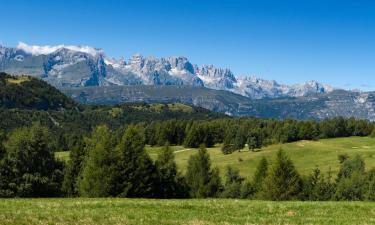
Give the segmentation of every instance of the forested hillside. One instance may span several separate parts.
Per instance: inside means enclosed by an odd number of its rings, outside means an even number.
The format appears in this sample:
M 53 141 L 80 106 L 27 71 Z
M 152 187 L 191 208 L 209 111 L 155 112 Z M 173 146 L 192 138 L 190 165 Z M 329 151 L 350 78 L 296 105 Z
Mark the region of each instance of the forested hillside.
M 73 100 L 67 97 L 55 88 L 49 85 L 44 81 L 26 76 L 12 76 L 4 73 L 0 73 L 0 107 L 5 108 L 19 108 L 24 109 L 47 110 L 72 109 L 76 107 L 77 105 Z
M 52 140 L 57 150 L 68 150 L 80 139 L 91 131 L 96 126 L 104 124 L 113 129 L 118 129 L 127 124 L 175 119 L 187 119 L 202 120 L 226 117 L 225 115 L 217 113 L 213 113 L 206 109 L 180 104 L 141 104 L 143 103 L 108 106 L 92 106 L 80 105 L 74 102 L 71 98 L 67 97 L 58 90 L 45 82 L 38 79 L 27 76 L 12 76 L 0 72 L 0 133 L 5 134 L 16 128 L 27 126 L 31 126 L 33 123 L 37 122 L 46 127 L 53 133 L 54 139 Z

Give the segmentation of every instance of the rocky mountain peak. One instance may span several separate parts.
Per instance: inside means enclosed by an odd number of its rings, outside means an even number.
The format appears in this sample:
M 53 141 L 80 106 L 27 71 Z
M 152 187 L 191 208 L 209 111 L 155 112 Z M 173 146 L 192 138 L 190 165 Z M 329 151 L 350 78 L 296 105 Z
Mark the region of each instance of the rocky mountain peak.
M 273 80 L 267 80 L 259 78 L 255 76 L 246 76 L 236 77 L 229 69 L 216 67 L 212 65 L 206 65 L 202 66 L 194 65 L 185 57 L 181 56 L 176 56 L 164 58 L 149 57 L 145 57 L 140 54 L 135 54 L 127 61 L 122 58 L 117 60 L 113 58 L 107 57 L 101 49 L 85 46 L 73 46 L 69 45 L 45 46 L 28 45 L 24 43 L 20 42 L 16 48 L 7 48 L 0 45 L 0 71 L 7 72 L 13 74 L 27 74 L 44 79 L 44 80 L 57 87 L 97 86 L 126 85 L 137 85 L 141 84 L 150 85 L 179 85 L 200 86 L 218 90 L 227 90 L 253 99 L 264 98 L 291 97 L 301 96 L 313 93 L 323 93 L 330 92 L 334 89 L 327 85 L 314 81 L 309 81 L 303 84 L 289 85 L 280 84 Z

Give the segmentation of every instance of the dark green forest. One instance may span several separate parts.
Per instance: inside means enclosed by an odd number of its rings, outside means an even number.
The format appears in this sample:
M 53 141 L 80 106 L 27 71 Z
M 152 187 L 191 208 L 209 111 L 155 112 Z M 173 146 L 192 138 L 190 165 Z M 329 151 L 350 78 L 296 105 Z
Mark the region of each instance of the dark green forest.
M 195 154 L 189 158 L 186 174 L 182 174 L 178 172 L 173 153 L 168 143 L 163 148 L 162 152 L 154 162 L 145 151 L 146 140 L 143 127 L 139 125 L 130 125 L 120 134 L 104 125 L 96 127 L 91 134 L 71 150 L 70 160 L 66 163 L 55 159 L 51 140 L 54 139 L 48 129 L 37 123 L 28 128 L 20 128 L 11 132 L 1 149 L 0 174 L 0 197 L 55 197 L 72 196 L 95 197 L 190 198 L 205 198 L 210 197 L 283 200 L 375 200 L 375 169 L 370 169 L 366 173 L 364 160 L 359 156 L 349 157 L 341 154 L 339 158 L 341 166 L 338 174 L 322 174 L 318 167 L 307 176 L 301 176 L 290 159 L 281 148 L 270 167 L 270 159 L 262 158 L 252 180 L 241 177 L 238 170 L 228 167 L 225 171 L 221 171 L 211 166 L 210 158 L 205 146 L 201 145 Z M 225 172 L 225 179 L 221 179 L 220 172 Z

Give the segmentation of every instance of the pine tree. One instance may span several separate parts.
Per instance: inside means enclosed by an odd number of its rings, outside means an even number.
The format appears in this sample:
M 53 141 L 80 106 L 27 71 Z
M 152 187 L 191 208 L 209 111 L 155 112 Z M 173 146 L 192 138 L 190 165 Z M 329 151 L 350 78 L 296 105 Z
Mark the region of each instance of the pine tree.
M 173 198 L 186 197 L 186 191 L 187 193 L 185 182 L 182 176 L 178 173 L 173 151 L 169 148 L 169 142 L 163 148 L 156 161 L 155 164 L 158 174 L 159 181 L 158 186 L 159 186 L 158 197 L 163 198 Z
M 98 126 L 93 132 L 90 140 L 87 146 L 87 156 L 85 160 L 81 178 L 78 182 L 80 195 L 87 197 L 103 197 L 114 196 L 115 194 L 114 190 L 115 182 L 114 180 L 116 172 L 116 163 L 118 159 L 114 151 L 114 143 L 113 136 L 108 127 L 104 126 Z
M 222 192 L 221 196 L 225 198 L 241 198 L 242 184 L 244 180 L 244 178 L 240 176 L 239 171 L 238 169 L 235 169 L 230 166 L 228 166 L 226 172 L 226 178 L 223 192 Z
M 357 154 L 353 159 L 348 159 L 344 161 L 341 165 L 340 170 L 337 176 L 337 183 L 336 192 L 334 198 L 337 200 L 363 200 L 365 195 L 366 187 L 365 167 L 365 163 L 363 159 Z
M 364 174 L 365 170 L 365 163 L 363 159 L 358 155 L 357 155 L 352 159 L 350 159 L 346 158 L 346 159 L 342 161 L 341 166 L 339 172 L 337 176 L 337 180 L 338 182 L 343 178 L 349 178 L 354 172 L 358 172 L 362 174 Z
M 118 162 L 117 169 L 118 174 L 117 181 L 117 191 L 121 197 L 155 197 L 157 193 L 156 187 L 157 179 L 157 171 L 151 159 L 144 149 L 144 138 L 142 130 L 138 127 L 132 125 L 127 128 L 120 142 L 116 147 L 116 151 L 119 155 L 120 158 Z
M 190 189 L 190 193 L 191 197 L 198 198 L 212 197 L 216 196 L 219 192 L 221 188 L 221 182 L 218 170 L 216 169 L 211 169 L 211 164 L 209 155 L 206 149 L 202 145 L 197 154 L 193 155 L 189 158 L 188 163 L 186 175 L 186 181 Z
M 261 188 L 263 184 L 263 182 L 267 175 L 268 169 L 268 162 L 266 158 L 264 157 L 263 156 L 259 163 L 255 172 L 253 179 L 253 183 L 255 188 L 259 191 Z
M 237 130 L 235 137 L 233 141 L 233 143 L 234 149 L 239 150 L 239 151 L 245 147 L 246 141 L 245 133 L 242 127 L 239 127 L 241 128 Z
M 302 186 L 302 182 L 298 173 L 295 168 L 293 163 L 281 149 L 280 149 L 277 154 L 275 163 L 273 164 L 267 177 L 264 182 L 262 193 L 262 195 L 265 199 L 272 200 L 287 200 L 296 199 L 301 190 Z
M 366 177 L 367 182 L 366 184 L 365 195 L 365 199 L 371 201 L 375 201 L 375 168 L 372 168 L 368 173 Z
M 261 129 L 257 128 L 250 132 L 250 133 L 247 138 L 247 143 L 249 150 L 254 151 L 255 151 L 255 149 L 261 148 L 263 144 L 262 141 L 263 141 L 262 138 Z
M 3 159 L 0 164 L 0 196 L 7 197 L 37 197 L 56 196 L 60 195 L 60 191 L 62 179 L 63 164 L 55 160 L 53 150 L 51 146 L 51 138 L 49 130 L 39 124 L 34 124 L 29 128 L 25 128 L 17 129 L 11 133 L 8 140 L 5 144 L 6 151 Z
M 363 200 L 365 195 L 366 189 L 366 180 L 364 174 L 358 171 L 354 171 L 350 176 L 350 177 L 341 178 L 339 182 L 338 182 L 336 186 L 336 190 L 334 198 L 336 200 L 347 200 L 351 201 L 353 200 L 357 201 L 359 200 Z
M 303 190 L 300 196 L 301 200 L 320 201 L 331 200 L 335 190 L 334 185 L 331 180 L 331 175 L 329 171 L 327 179 L 321 172 L 319 168 L 315 168 L 311 174 L 309 176 L 304 179 L 303 186 Z
M 188 131 L 184 142 L 184 146 L 187 147 L 196 148 L 201 144 L 202 144 L 200 140 L 200 136 L 198 128 L 198 125 L 196 123 L 192 123 Z
M 0 161 L 2 160 L 5 154 L 5 148 L 3 144 L 3 143 L 5 140 L 5 131 L 4 133 L 1 129 L 0 132 Z
M 78 196 L 79 194 L 79 189 L 77 185 L 78 179 L 81 172 L 82 172 L 84 159 L 86 151 L 85 150 L 85 145 L 84 141 L 80 141 L 76 146 L 74 146 L 70 152 L 69 159 L 70 159 L 67 163 L 64 174 L 64 178 L 63 182 L 62 187 L 63 192 L 68 196 Z M 86 140 L 87 142 L 87 137 Z

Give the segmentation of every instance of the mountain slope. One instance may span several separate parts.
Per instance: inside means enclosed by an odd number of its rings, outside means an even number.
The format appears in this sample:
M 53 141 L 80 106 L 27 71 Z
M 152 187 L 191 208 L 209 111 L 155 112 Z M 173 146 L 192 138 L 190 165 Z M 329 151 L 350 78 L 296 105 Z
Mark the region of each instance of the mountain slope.
M 318 120 L 340 116 L 347 117 L 354 117 L 364 119 L 375 120 L 375 92 L 364 93 L 336 90 L 330 93 L 322 94 L 311 94 L 304 97 L 267 99 L 252 99 L 226 91 L 213 90 L 208 88 L 187 86 L 154 86 L 140 85 L 137 86 L 97 87 L 67 88 L 62 90 L 65 94 L 82 103 L 93 104 L 117 104 L 129 102 L 145 102 L 149 103 L 166 102 L 177 102 L 199 106 L 214 111 L 236 116 L 251 116 L 263 118 L 275 118 L 316 119 Z
M 225 90 L 255 99 L 285 97 L 295 97 L 302 96 L 313 93 L 326 93 L 334 90 L 330 86 L 313 81 L 295 85 L 284 85 L 276 82 L 248 76 L 237 77 L 228 69 L 217 68 L 213 66 L 200 66 L 192 64 L 186 57 L 169 57 L 165 58 L 145 57 L 138 54 L 134 55 L 127 61 L 123 59 L 118 60 L 107 57 L 102 50 L 86 46 L 31 46 L 21 43 L 15 48 L 0 47 L 0 70 L 8 73 L 17 75 L 26 74 L 40 78 L 57 87 L 115 86 L 134 85 L 150 85 L 161 86 L 173 85 L 203 87 L 218 90 Z
M 0 73 L 0 107 L 11 108 L 36 109 L 41 110 L 45 110 L 72 109 L 78 105 L 71 99 L 67 97 L 55 88 L 49 85 L 45 82 L 41 80 L 26 76 L 12 76 L 4 73 Z

